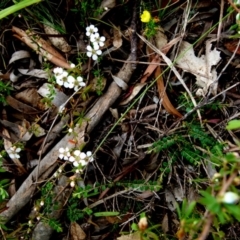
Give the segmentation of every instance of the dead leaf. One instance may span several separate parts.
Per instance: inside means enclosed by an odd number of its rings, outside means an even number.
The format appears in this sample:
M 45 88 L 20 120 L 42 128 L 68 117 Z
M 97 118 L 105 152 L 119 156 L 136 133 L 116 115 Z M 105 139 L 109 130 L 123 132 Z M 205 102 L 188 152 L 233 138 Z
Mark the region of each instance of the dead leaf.
M 169 113 L 180 118 L 182 117 L 182 114 L 179 112 L 177 110 L 172 104 L 169 99 L 167 95 L 166 90 L 164 84 L 163 78 L 162 77 L 161 70 L 160 66 L 158 66 L 155 71 L 155 78 L 157 78 L 157 84 L 159 96 L 160 99 L 162 99 L 162 104 L 163 106 L 166 110 Z
M 49 76 L 47 72 L 41 69 L 35 69 L 31 70 L 27 69 L 18 69 L 19 72 L 24 75 L 33 76 L 38 78 L 42 78 L 47 79 L 49 78 Z
M 20 112 L 27 114 L 37 114 L 41 112 L 34 108 L 28 105 L 21 102 L 9 95 L 9 96 L 6 97 L 6 100 L 9 105 L 13 108 L 19 111 Z
M 118 110 L 117 108 L 109 108 L 110 111 L 113 117 L 118 120 L 119 119 L 119 115 Z
M 166 189 L 165 192 L 165 197 L 167 204 L 168 208 L 172 211 L 174 211 L 176 209 L 177 203 L 174 196 L 170 191 Z
M 18 100 L 30 105 L 30 104 L 35 108 L 37 108 L 41 99 L 41 98 L 38 93 L 36 89 L 34 88 L 28 88 L 23 91 L 22 91 L 15 95 L 15 98 Z
M 115 82 L 118 86 L 124 90 L 127 90 L 128 86 L 122 79 L 116 76 L 112 75 L 112 77 Z
M 76 222 L 72 222 L 74 223 L 71 223 L 70 229 L 71 239 L 74 240 L 85 240 L 87 236 L 86 234 L 79 225 Z
M 117 49 L 121 47 L 122 45 L 122 34 L 119 27 L 114 27 L 113 30 L 113 46 Z
M 162 229 L 165 234 L 169 231 L 168 215 L 167 213 L 166 213 L 163 218 L 161 226 L 162 226 Z
M 9 59 L 9 64 L 10 64 L 18 60 L 26 58 L 30 58 L 30 53 L 28 51 L 22 50 L 21 50 L 14 52 L 12 55 L 10 61 Z
M 64 38 L 59 36 L 58 38 L 57 35 L 61 34 L 55 29 L 49 26 L 44 24 L 44 30 L 47 34 L 52 35 L 56 35 L 56 37 L 49 37 L 49 39 L 54 46 L 60 50 L 65 53 L 65 52 L 69 52 L 71 49 L 71 48 Z
M 144 83 L 139 83 L 134 86 L 133 87 L 131 94 L 124 100 L 122 102 L 121 101 L 119 105 L 125 105 L 127 104 L 136 97 L 141 90 L 146 84 Z
M 155 36 L 154 34 L 154 39 L 153 39 L 155 43 L 155 46 L 160 50 L 166 45 L 168 41 L 166 35 L 165 36 L 163 28 L 160 27 L 160 25 L 157 30 Z
M 217 92 L 218 81 L 217 83 L 217 73 L 215 68 L 213 68 L 221 59 L 220 55 L 220 51 L 217 51 L 215 47 L 212 51 L 211 48 L 212 44 L 209 42 L 207 42 L 206 49 L 206 54 L 196 58 L 193 48 L 191 44 L 185 41 L 183 41 L 180 47 L 180 51 L 178 56 L 178 60 L 176 61 L 177 65 L 185 71 L 192 73 L 196 76 L 196 84 L 201 88 L 197 90 L 197 95 L 205 96 L 209 89 L 214 96 Z
M 117 240 L 142 240 L 140 233 L 141 232 L 134 232 L 134 233 L 126 235 L 123 235 L 117 238 Z
M 156 54 L 154 58 L 152 59 L 144 73 L 142 78 L 140 82 L 143 83 L 145 83 L 148 78 L 154 71 L 160 63 L 160 59 L 159 55 Z

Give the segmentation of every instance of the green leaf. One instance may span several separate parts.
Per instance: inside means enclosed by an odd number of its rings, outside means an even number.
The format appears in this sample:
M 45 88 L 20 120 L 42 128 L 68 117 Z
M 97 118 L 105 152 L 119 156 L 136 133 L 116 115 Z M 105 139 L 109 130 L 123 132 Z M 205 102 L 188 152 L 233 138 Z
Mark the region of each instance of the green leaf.
M 229 121 L 227 126 L 226 127 L 227 130 L 231 130 L 238 129 L 240 128 L 240 120 L 232 120 L 230 121 Z

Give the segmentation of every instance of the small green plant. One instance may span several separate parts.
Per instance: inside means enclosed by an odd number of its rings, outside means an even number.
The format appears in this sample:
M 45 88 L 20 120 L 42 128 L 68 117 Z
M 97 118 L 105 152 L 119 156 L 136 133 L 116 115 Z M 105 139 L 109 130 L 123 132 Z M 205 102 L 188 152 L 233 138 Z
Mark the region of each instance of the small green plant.
M 198 149 L 201 148 L 208 150 L 210 154 L 212 151 L 216 154 L 222 154 L 217 149 L 219 150 L 223 148 L 223 144 L 218 143 L 215 139 L 205 132 L 205 131 L 199 124 L 195 123 L 189 123 L 185 122 L 184 127 L 181 132 L 177 132 L 169 136 L 165 137 L 158 141 L 154 142 L 150 150 L 151 151 L 160 152 L 164 152 L 168 157 L 173 164 L 180 156 L 184 160 L 193 165 L 200 164 L 202 159 L 207 155 Z M 171 150 L 174 149 L 174 151 Z
M 6 83 L 2 80 L 0 82 L 0 103 L 2 103 L 6 104 L 6 96 L 10 95 L 10 94 L 13 89 L 10 82 Z
M 158 29 L 157 24 L 157 20 L 153 18 L 152 17 L 150 12 L 146 10 L 145 9 L 140 17 L 142 22 L 146 24 L 144 34 L 145 32 L 145 34 L 148 39 L 156 35 L 157 29 Z

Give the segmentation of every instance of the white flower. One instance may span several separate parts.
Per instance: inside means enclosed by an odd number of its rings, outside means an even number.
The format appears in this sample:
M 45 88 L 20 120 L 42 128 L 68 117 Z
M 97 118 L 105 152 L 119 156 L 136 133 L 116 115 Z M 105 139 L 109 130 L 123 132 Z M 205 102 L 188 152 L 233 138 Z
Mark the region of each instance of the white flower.
M 97 32 L 98 32 L 98 28 L 93 25 L 89 25 L 91 26 L 86 27 L 86 36 L 90 36 L 89 37 L 93 34 Z
M 101 55 L 102 53 L 102 51 L 100 50 L 98 45 L 96 44 L 94 44 L 92 48 L 89 44 L 86 49 L 87 49 L 87 55 L 88 57 L 92 57 L 93 60 L 97 60 L 98 59 L 98 55 Z
M 61 159 L 68 160 L 70 156 L 69 148 L 67 147 L 65 148 L 60 148 L 59 151 L 60 155 L 59 153 L 59 158 Z
M 67 82 L 64 83 L 64 87 L 67 88 L 68 88 L 72 89 L 74 86 L 75 78 L 73 76 L 69 75 L 67 78 Z
M 71 63 L 70 66 L 71 68 L 75 68 L 76 65 L 73 63 Z
M 233 192 L 226 192 L 220 199 L 221 202 L 229 204 L 236 204 L 239 200 L 240 199 L 239 195 Z
M 44 206 L 44 201 L 41 201 L 40 204 L 40 206 Z
M 86 85 L 84 81 L 83 83 L 83 78 L 80 76 L 78 76 L 77 79 L 76 78 L 73 84 L 74 84 L 74 91 L 76 91 L 81 87 L 85 87 Z
M 56 80 L 57 84 L 61 86 L 64 85 L 65 81 L 66 83 L 67 81 L 68 72 L 64 71 L 60 74 L 55 76 L 56 78 Z
M 72 188 L 75 186 L 75 182 L 73 181 L 72 182 L 71 180 L 70 185 Z
M 87 156 L 84 152 L 81 152 L 79 156 L 81 158 L 79 159 L 85 160 Z
M 87 161 L 83 159 L 79 159 L 81 160 L 79 161 L 82 166 L 86 166 L 87 165 Z
M 39 221 L 41 218 L 42 217 L 38 216 L 35 218 Z
M 72 133 L 73 131 L 72 127 L 71 129 L 70 127 L 68 130 L 69 133 Z
M 18 154 L 21 150 L 22 149 L 18 147 L 18 148 L 15 146 L 11 146 L 13 147 L 9 147 L 11 148 L 7 150 L 7 152 L 10 158 L 13 159 L 15 159 L 18 158 L 16 159 L 20 158 L 20 155 Z
M 57 67 L 53 69 L 53 74 L 54 72 L 55 76 L 61 75 L 63 72 L 64 71 L 63 68 L 59 67 Z
M 97 44 L 101 47 L 103 47 L 104 46 L 105 38 L 106 37 L 102 36 L 100 37 L 99 33 L 94 33 L 96 34 L 92 34 L 90 38 L 90 40 L 93 44 Z
M 87 151 L 86 154 L 89 162 L 95 161 L 94 160 L 94 159 L 91 151 Z

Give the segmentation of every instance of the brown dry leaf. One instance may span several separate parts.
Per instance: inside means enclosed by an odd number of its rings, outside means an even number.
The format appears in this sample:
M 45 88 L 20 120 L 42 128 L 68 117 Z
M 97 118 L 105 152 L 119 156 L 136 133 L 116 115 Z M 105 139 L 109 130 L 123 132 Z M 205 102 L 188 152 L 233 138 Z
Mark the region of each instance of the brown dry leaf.
M 162 226 L 162 229 L 165 234 L 169 231 L 168 215 L 167 213 L 166 213 L 163 218 L 161 226 Z
M 28 131 L 30 124 L 27 120 L 23 119 L 19 124 L 15 123 L 5 120 L 0 120 L 0 123 L 5 127 L 12 133 L 11 136 L 13 140 L 13 141 L 17 141 L 21 140 L 23 141 L 27 141 L 26 136 L 25 136 Z
M 210 41 L 207 42 L 206 47 L 206 55 L 202 55 L 201 57 L 197 57 L 194 52 L 193 47 L 191 44 L 185 41 L 182 41 L 180 48 L 178 57 L 176 62 L 178 66 L 184 70 L 193 74 L 196 76 L 196 83 L 200 88 L 198 89 L 196 94 L 200 96 L 205 96 L 210 88 L 210 90 L 213 95 L 216 95 L 218 83 L 217 80 L 218 78 L 216 69 L 212 67 L 216 65 L 221 59 L 220 55 L 220 51 L 215 49 L 211 50 L 212 45 Z
M 164 82 L 161 73 L 161 69 L 159 65 L 155 71 L 155 78 L 157 78 L 157 85 L 160 99 L 162 99 L 162 104 L 164 108 L 165 108 L 167 112 L 181 118 L 182 116 L 183 115 L 179 112 L 177 110 L 172 104 L 169 99 L 165 90 Z
M 122 46 L 122 41 L 123 43 L 122 38 L 122 34 L 119 27 L 114 27 L 113 30 L 113 46 L 118 49 L 119 48 Z
M 127 104 L 136 97 L 136 96 L 146 84 L 144 83 L 139 83 L 134 86 L 132 91 L 129 97 L 128 96 L 125 100 L 121 101 L 119 105 L 125 105 Z
M 156 47 L 160 50 L 166 45 L 168 41 L 163 29 L 160 27 L 158 27 L 158 28 L 155 35 L 154 36 L 153 40 L 155 44 Z
M 37 108 L 41 99 L 41 98 L 38 93 L 36 89 L 34 88 L 28 88 L 23 91 L 22 91 L 15 95 L 15 98 L 18 100 L 30 105 L 32 105 L 32 107 Z
M 116 76 L 112 75 L 112 77 L 115 82 L 118 86 L 124 90 L 127 90 L 128 86 L 122 79 Z
M 123 235 L 117 238 L 117 240 L 142 240 L 141 235 L 140 237 L 140 232 L 134 232 L 134 233 L 126 235 Z
M 41 112 L 34 108 L 28 105 L 21 102 L 9 95 L 9 96 L 6 97 L 6 102 L 13 108 L 19 111 L 20 112 L 27 114 L 37 114 Z
M 65 53 L 65 52 L 69 52 L 71 49 L 71 48 L 64 38 L 59 36 L 60 37 L 55 36 L 57 37 L 49 37 L 49 39 L 54 46 L 60 50 Z M 46 34 L 53 35 L 59 35 L 60 33 L 55 29 L 49 26 L 44 24 L 44 32 L 45 30 Z
M 148 66 L 143 75 L 142 79 L 140 81 L 141 83 L 145 83 L 148 78 L 154 71 L 160 63 L 160 59 L 159 55 L 156 54 L 154 58 L 152 59 L 150 64 Z
M 74 223 L 71 223 L 70 229 L 71 239 L 74 240 L 85 240 L 87 236 L 86 234 L 79 225 L 76 222 L 72 222 Z

